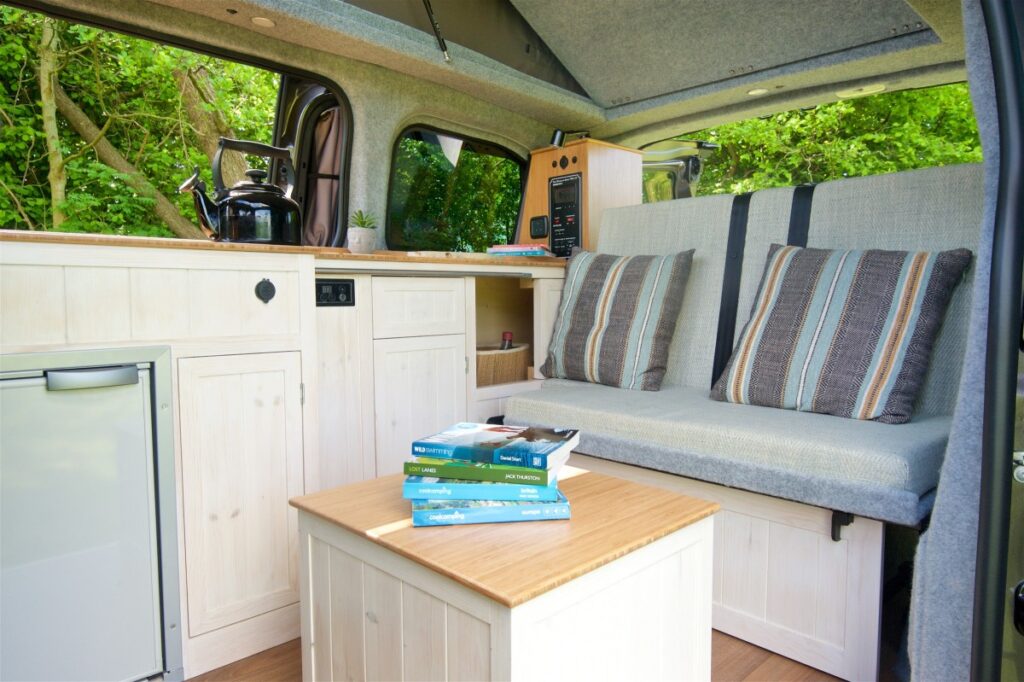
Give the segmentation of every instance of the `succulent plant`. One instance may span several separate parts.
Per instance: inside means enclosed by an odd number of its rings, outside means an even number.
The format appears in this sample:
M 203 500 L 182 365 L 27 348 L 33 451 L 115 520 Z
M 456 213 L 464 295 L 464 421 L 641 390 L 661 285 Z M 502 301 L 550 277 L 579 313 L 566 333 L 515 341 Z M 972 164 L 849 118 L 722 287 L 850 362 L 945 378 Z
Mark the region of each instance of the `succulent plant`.
M 352 213 L 350 221 L 351 226 L 371 229 L 375 229 L 377 226 L 377 218 L 371 213 L 365 213 L 361 210 L 357 210 Z

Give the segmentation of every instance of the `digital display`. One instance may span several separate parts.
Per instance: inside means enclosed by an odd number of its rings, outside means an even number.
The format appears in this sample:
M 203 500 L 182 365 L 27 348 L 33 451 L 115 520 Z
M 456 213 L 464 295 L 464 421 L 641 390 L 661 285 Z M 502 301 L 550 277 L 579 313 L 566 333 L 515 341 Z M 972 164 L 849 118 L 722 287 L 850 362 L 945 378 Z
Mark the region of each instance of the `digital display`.
M 552 199 L 553 203 L 563 204 L 575 201 L 576 197 L 576 188 L 574 183 L 566 185 L 552 188 Z

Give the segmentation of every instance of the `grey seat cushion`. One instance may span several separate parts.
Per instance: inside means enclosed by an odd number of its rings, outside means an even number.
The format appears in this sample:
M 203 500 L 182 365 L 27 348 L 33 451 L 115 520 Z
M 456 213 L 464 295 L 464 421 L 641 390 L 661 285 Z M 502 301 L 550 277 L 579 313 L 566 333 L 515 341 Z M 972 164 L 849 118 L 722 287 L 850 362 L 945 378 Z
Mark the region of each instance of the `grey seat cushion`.
M 916 525 L 929 511 L 951 425 L 949 416 L 920 417 L 909 423 L 896 425 L 850 420 L 832 416 L 710 401 L 706 390 L 672 386 L 656 393 L 619 390 L 611 387 L 564 380 L 548 380 L 541 390 L 521 394 L 509 400 L 506 411 L 506 423 L 580 428 L 582 438 L 578 451 L 596 456 L 905 525 Z

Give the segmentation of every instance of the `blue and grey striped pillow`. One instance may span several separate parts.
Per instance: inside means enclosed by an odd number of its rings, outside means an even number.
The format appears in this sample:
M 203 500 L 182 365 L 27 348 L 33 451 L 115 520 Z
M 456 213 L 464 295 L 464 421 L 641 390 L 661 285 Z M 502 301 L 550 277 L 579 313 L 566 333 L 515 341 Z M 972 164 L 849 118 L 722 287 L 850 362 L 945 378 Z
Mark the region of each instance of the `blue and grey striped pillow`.
M 971 252 L 965 249 L 936 252 L 828 250 L 772 244 L 750 316 L 723 374 L 714 385 L 710 396 L 717 400 L 813 412 L 887 423 L 909 422 L 915 400 L 925 379 L 931 352 L 953 290 L 971 261 Z
M 637 390 L 658 391 L 665 373 L 669 350 L 692 261 L 694 250 L 667 256 L 618 256 L 580 252 L 574 254 L 568 265 L 563 292 L 546 360 L 540 371 L 546 376 L 572 379 Z

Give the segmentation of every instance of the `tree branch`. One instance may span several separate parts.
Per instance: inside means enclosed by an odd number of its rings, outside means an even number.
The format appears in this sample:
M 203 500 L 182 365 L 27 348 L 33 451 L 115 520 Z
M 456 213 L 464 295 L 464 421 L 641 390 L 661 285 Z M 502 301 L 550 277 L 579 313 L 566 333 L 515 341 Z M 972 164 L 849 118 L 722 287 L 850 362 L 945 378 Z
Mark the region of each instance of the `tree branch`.
M 64 162 L 65 167 L 73 161 L 81 157 L 96 146 L 105 135 L 109 128 L 113 120 L 113 117 L 109 117 L 94 139 L 86 144 L 72 155 L 65 157 Z
M 144 196 L 155 199 L 154 212 L 179 238 L 204 239 L 203 235 L 195 225 L 183 217 L 176 207 L 134 166 L 107 140 L 85 112 L 74 103 L 58 83 L 55 87 L 56 104 L 59 111 L 82 138 L 94 141 L 93 147 L 100 161 L 124 175 L 126 184 Z
M 38 49 L 41 114 L 49 166 L 48 178 L 54 229 L 58 228 L 67 219 L 62 208 L 66 198 L 66 175 L 57 122 L 55 99 L 55 90 L 60 87 L 57 77 L 57 47 L 59 43 L 54 19 L 44 17 L 42 21 L 42 33 Z
M 23 205 L 18 197 L 8 185 L 0 177 L 0 184 L 10 197 L 12 200 L 18 212 L 28 227 L 29 230 L 38 230 L 37 226 L 32 221 L 24 209 Z

